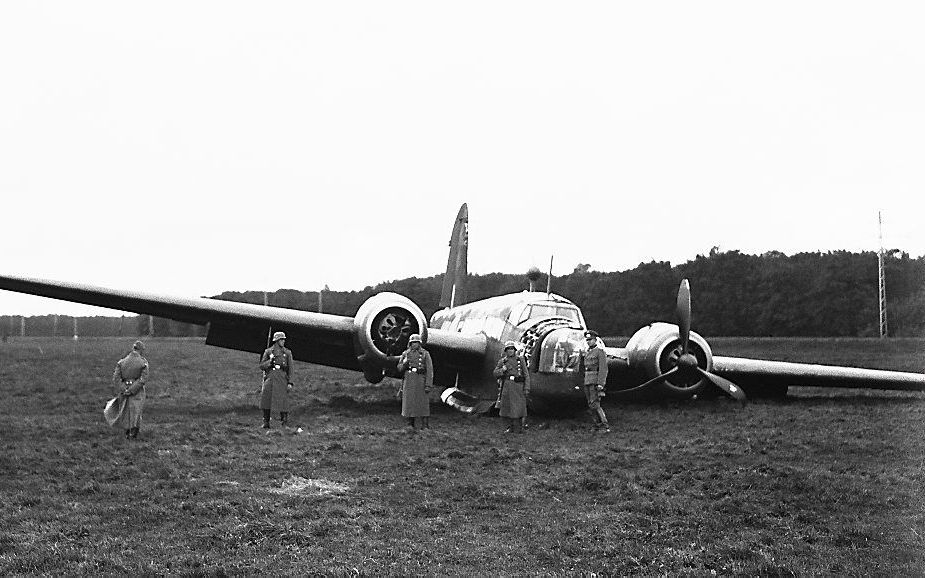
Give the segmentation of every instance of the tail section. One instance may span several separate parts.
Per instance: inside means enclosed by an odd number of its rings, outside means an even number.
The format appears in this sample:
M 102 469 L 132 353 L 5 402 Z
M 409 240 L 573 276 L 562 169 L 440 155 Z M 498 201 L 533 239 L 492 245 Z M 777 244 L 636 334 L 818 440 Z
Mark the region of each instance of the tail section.
M 450 248 L 446 272 L 443 282 L 442 294 L 439 305 L 442 308 L 453 307 L 467 302 L 468 298 L 466 287 L 467 277 L 468 225 L 468 211 L 467 204 L 463 203 L 456 218 L 449 244 Z

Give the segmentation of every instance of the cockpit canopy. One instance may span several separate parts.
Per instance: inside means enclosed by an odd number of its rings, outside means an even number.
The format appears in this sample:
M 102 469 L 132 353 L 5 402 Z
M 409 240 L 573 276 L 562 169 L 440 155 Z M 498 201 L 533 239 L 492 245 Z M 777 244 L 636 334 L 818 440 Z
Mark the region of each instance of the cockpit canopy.
M 538 303 L 526 303 L 520 308 L 516 308 L 512 310 L 510 320 L 512 324 L 519 325 L 531 319 L 539 319 L 553 317 L 559 317 L 567 319 L 582 328 L 586 327 L 580 311 L 576 306 L 570 303 L 562 302 L 540 302 Z

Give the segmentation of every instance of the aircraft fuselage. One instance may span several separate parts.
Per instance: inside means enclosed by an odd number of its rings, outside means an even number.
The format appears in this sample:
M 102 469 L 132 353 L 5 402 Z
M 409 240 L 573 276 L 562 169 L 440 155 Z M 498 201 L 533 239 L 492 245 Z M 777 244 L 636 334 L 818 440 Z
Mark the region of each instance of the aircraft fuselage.
M 578 370 L 579 351 L 587 348 L 584 338 L 586 324 L 579 308 L 572 302 L 558 295 L 526 291 L 522 293 L 500 296 L 441 310 L 432 315 L 429 327 L 442 330 L 484 335 L 487 342 L 486 356 L 481 367 L 458 372 L 456 386 L 481 399 L 493 399 L 497 393 L 497 382 L 492 373 L 496 362 L 503 354 L 503 343 L 513 340 L 526 355 L 531 378 L 531 403 L 535 406 L 543 405 L 546 410 L 562 405 L 570 407 L 584 403 L 584 395 L 581 389 L 582 377 Z

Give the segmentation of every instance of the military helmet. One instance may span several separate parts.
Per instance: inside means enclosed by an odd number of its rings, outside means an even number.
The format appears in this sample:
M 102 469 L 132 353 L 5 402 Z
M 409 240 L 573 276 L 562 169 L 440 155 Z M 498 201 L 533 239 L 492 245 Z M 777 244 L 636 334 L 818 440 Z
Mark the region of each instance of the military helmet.
M 409 342 L 408 340 L 409 345 L 414 342 L 422 343 L 422 339 L 420 334 L 416 333 L 413 333 L 409 338 Z
M 598 338 L 599 336 L 598 332 L 597 332 L 593 330 L 587 330 L 584 335 L 586 339 L 589 338 Z
M 272 337 L 272 341 L 275 342 L 282 339 L 286 339 L 286 335 L 283 331 L 278 331 L 274 333 Z
M 504 343 L 504 348 L 505 350 L 509 348 L 515 348 L 516 350 L 516 344 L 513 340 L 509 340 Z

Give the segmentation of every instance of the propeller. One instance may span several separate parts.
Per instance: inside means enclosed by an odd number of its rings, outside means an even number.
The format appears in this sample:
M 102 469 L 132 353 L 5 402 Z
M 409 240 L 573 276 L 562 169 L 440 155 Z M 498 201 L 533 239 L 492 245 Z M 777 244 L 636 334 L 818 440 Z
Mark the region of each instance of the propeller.
M 747 400 L 743 390 L 730 381 L 720 376 L 707 371 L 699 367 L 697 357 L 689 351 L 691 319 L 691 309 L 690 286 L 688 279 L 683 279 L 679 288 L 676 306 L 676 311 L 679 323 L 679 334 L 681 342 L 681 350 L 674 367 L 663 374 L 651 379 L 640 385 L 627 390 L 622 390 L 621 393 L 645 388 L 654 384 L 663 382 L 676 375 L 687 377 L 693 377 L 698 374 L 731 397 L 743 403 Z
M 718 375 L 706 371 L 698 367 L 697 371 L 710 381 L 717 387 L 722 390 L 735 399 L 745 404 L 746 397 L 742 389 L 730 381 Z
M 689 336 L 691 324 L 691 312 L 690 285 L 688 279 L 683 279 L 679 288 L 676 305 L 676 313 L 679 320 L 679 329 L 682 342 L 682 355 L 688 353 Z
M 679 288 L 676 307 L 676 311 L 679 322 L 679 330 L 681 342 L 681 354 L 675 367 L 661 376 L 662 378 L 676 370 L 684 374 L 698 373 L 718 388 L 735 399 L 744 403 L 747 398 L 741 388 L 722 377 L 707 371 L 699 367 L 696 356 L 689 352 L 689 342 L 691 322 L 691 310 L 690 287 L 688 279 L 683 279 Z

